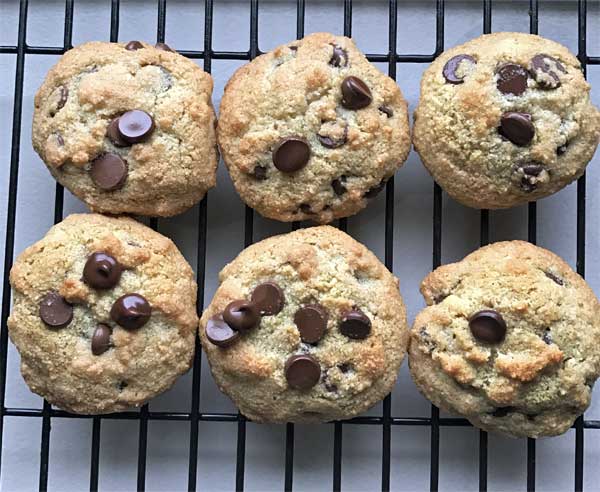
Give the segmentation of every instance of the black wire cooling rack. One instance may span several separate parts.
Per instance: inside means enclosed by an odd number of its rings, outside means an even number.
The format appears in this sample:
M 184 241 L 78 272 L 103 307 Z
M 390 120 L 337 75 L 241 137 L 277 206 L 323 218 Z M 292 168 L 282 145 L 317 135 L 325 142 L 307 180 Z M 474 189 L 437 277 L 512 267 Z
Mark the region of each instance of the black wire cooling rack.
M 60 55 L 72 47 L 74 0 L 66 0 L 63 46 L 31 46 L 26 43 L 28 0 L 21 0 L 18 21 L 18 40 L 16 46 L 0 46 L 0 55 L 16 55 L 16 70 L 8 193 L 0 341 L 0 473 L 2 473 L 2 442 L 5 416 L 42 418 L 40 449 L 39 490 L 47 491 L 51 418 L 93 419 L 89 489 L 95 492 L 98 488 L 101 426 L 104 419 L 139 420 L 137 490 L 145 490 L 148 420 L 186 421 L 190 424 L 189 441 L 188 490 L 196 490 L 199 422 L 237 422 L 236 490 L 244 490 L 246 420 L 241 414 L 200 412 L 201 350 L 197 340 L 194 360 L 191 407 L 189 413 L 151 412 L 146 404 L 139 412 L 131 411 L 101 416 L 82 416 L 55 409 L 45 402 L 42 409 L 5 407 L 8 341 L 7 322 L 11 304 L 9 277 L 14 255 L 15 227 L 22 120 L 22 105 L 26 55 Z M 342 426 L 347 425 L 372 425 L 380 428 L 382 461 L 381 474 L 381 490 L 390 490 L 391 426 L 426 426 L 431 428 L 430 457 L 430 491 L 438 490 L 440 434 L 440 426 L 471 426 L 467 420 L 458 418 L 441 418 L 436 407 L 432 405 L 430 418 L 400 418 L 391 416 L 391 399 L 389 395 L 384 399 L 382 416 L 365 416 L 334 423 L 332 486 L 334 492 L 341 489 L 342 467 Z M 186 57 L 203 60 L 203 69 L 210 73 L 212 60 L 249 60 L 261 54 L 258 45 L 259 0 L 250 0 L 250 35 L 248 51 L 216 51 L 212 49 L 214 0 L 204 0 L 204 51 L 180 51 Z M 388 75 L 395 79 L 397 63 L 430 63 L 444 50 L 444 0 L 437 0 L 436 10 L 435 51 L 430 55 L 401 54 L 397 52 L 397 34 L 398 1 L 389 0 L 388 46 L 384 53 L 367 54 L 369 61 L 388 63 Z M 577 272 L 583 276 L 585 272 L 586 179 L 584 174 L 577 182 L 576 252 Z M 203 306 L 206 248 L 207 198 L 199 204 L 198 237 L 196 268 L 199 287 L 197 307 L 201 313 Z M 574 490 L 583 490 L 584 442 L 585 429 L 600 429 L 600 420 L 585 420 L 581 416 L 575 423 L 575 456 Z M 393 266 L 394 178 L 387 182 L 385 200 L 385 264 L 391 271 Z M 432 265 L 434 269 L 441 264 L 442 213 L 442 190 L 434 183 Z M 587 65 L 600 65 L 600 57 L 587 55 L 586 31 L 587 0 L 578 0 L 578 56 L 585 75 Z M 294 425 L 287 423 L 285 439 L 285 490 L 293 490 Z M 487 461 L 488 445 L 487 432 L 479 431 L 479 490 L 487 490 Z M 535 490 L 536 440 L 527 439 L 527 490 Z M 110 41 L 118 41 L 120 0 L 111 0 Z M 158 17 L 156 42 L 164 42 L 167 0 L 157 0 Z M 482 0 L 482 33 L 489 33 L 492 29 L 492 0 Z M 305 0 L 296 0 L 296 34 L 299 39 L 304 36 L 305 14 Z M 530 203 L 528 210 L 528 241 L 536 243 L 536 203 Z M 343 32 L 347 37 L 352 35 L 352 0 L 344 0 Z M 244 247 L 253 243 L 253 211 L 246 206 Z M 538 0 L 529 0 L 529 28 L 531 33 L 538 33 Z M 480 244 L 489 243 L 489 216 L 487 210 L 482 210 L 480 218 Z M 63 188 L 56 184 L 54 223 L 61 221 L 63 216 Z M 341 219 L 337 225 L 345 231 L 347 224 L 346 219 Z M 159 225 L 155 218 L 150 225 L 155 228 Z M 291 229 L 297 229 L 301 224 L 293 223 Z

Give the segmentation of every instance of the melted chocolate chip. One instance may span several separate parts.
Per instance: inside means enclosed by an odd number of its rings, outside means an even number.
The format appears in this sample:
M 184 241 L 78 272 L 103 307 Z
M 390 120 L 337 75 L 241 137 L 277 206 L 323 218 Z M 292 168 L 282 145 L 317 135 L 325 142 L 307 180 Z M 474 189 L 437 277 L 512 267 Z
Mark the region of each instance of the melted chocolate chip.
M 335 67 L 344 67 L 348 66 L 348 55 L 347 51 L 343 48 L 337 45 L 333 45 L 333 52 L 331 57 L 329 61 L 329 64 Z
M 256 286 L 251 295 L 251 300 L 254 305 L 259 311 L 261 315 L 266 316 L 278 314 L 283 308 L 285 301 L 284 293 L 277 283 L 273 282 L 265 282 Z
M 110 314 L 112 320 L 122 327 L 128 330 L 135 330 L 145 325 L 150 318 L 151 314 L 151 306 L 145 298 L 139 294 L 135 293 L 129 293 L 122 296 L 115 301 L 111 309 Z
M 57 105 L 57 111 L 58 111 L 64 107 L 67 101 L 69 92 L 67 87 L 63 86 L 60 86 L 59 91 L 59 99 Z
M 506 138 L 514 144 L 518 146 L 526 146 L 531 142 L 535 134 L 535 128 L 532 122 L 531 115 L 526 113 L 514 112 L 505 112 L 501 118 L 501 123 L 498 131 L 502 136 Z
M 530 66 L 532 75 L 538 84 L 540 88 L 548 90 L 560 87 L 561 83 L 558 72 L 567 73 L 567 71 L 558 59 L 546 54 L 538 54 L 531 59 Z
M 325 333 L 327 327 L 328 315 L 327 311 L 323 306 L 316 304 L 302 306 L 294 315 L 294 322 L 299 331 L 302 341 L 306 343 L 315 344 L 322 338 Z
M 341 85 L 342 97 L 341 105 L 344 107 L 351 110 L 358 110 L 369 106 L 372 101 L 372 95 L 368 86 L 360 78 L 353 76 L 349 76 L 344 79 Z
M 252 175 L 256 180 L 262 181 L 267 179 L 267 168 L 263 166 L 260 165 L 256 165 L 254 169 Z
M 393 115 L 394 114 L 392 109 L 387 106 L 383 105 L 382 105 L 378 107 L 378 110 L 383 113 L 388 117 L 386 118 L 391 118 Z
M 347 179 L 345 175 L 343 175 L 338 178 L 334 179 L 331 183 L 331 185 L 336 195 L 340 196 L 344 194 L 347 190 L 344 184 L 346 180 Z
M 112 120 L 109 124 L 107 128 L 106 135 L 109 140 L 117 147 L 126 147 L 130 145 L 129 143 L 122 138 L 118 128 L 119 121 L 118 123 L 119 118 L 117 117 Z
M 319 134 L 317 134 L 317 138 L 322 145 L 327 148 L 334 149 L 342 146 L 347 143 L 348 129 L 345 125 L 343 137 L 337 139 Z
M 291 173 L 299 170 L 305 167 L 309 161 L 311 152 L 309 145 L 304 139 L 297 137 L 289 137 L 283 139 L 277 146 L 273 152 L 272 157 L 275 167 L 281 171 L 287 173 Z
M 462 84 L 464 81 L 464 75 L 460 76 L 456 73 L 458 68 L 463 61 L 473 64 L 477 63 L 475 59 L 471 55 L 461 54 L 453 57 L 447 61 L 443 68 L 442 73 L 446 81 L 451 84 Z
M 564 281 L 560 278 L 554 274 L 546 271 L 547 272 L 544 272 L 546 276 L 547 277 L 557 284 L 561 286 L 565 285 L 564 284 Z
M 383 189 L 386 183 L 386 182 L 384 178 L 379 184 L 373 187 L 366 192 L 364 193 L 364 197 L 370 199 L 376 197 Z
M 297 389 L 306 390 L 311 388 L 319 382 L 321 375 L 321 370 L 319 364 L 315 358 L 307 354 L 297 354 L 289 357 L 285 364 L 285 377 L 290 387 Z
M 223 319 L 231 328 L 237 331 L 247 331 L 258 326 L 260 319 L 259 311 L 255 305 L 244 300 L 236 300 L 227 305 L 223 312 Z
M 170 46 L 163 42 L 159 42 L 155 44 L 155 48 L 159 49 L 160 50 L 171 52 L 175 52 L 174 51 Z
M 116 190 L 122 187 L 126 180 L 128 172 L 127 164 L 119 155 L 111 153 L 107 153 L 101 155 L 92 161 L 90 171 L 90 176 L 95 185 L 103 190 L 108 191 Z
M 359 309 L 353 309 L 343 314 L 339 326 L 340 332 L 346 336 L 353 339 L 363 339 L 369 336 L 371 329 L 371 320 Z
M 132 40 L 125 45 L 125 49 L 131 51 L 135 51 L 143 48 L 144 47 L 142 43 L 138 41 L 134 40 Z
M 500 66 L 496 71 L 498 77 L 497 82 L 497 87 L 500 92 L 506 94 L 520 95 L 524 93 L 527 88 L 527 83 L 529 76 L 528 71 L 521 66 L 513 63 L 507 63 Z
M 73 306 L 66 301 L 58 292 L 53 291 L 46 294 L 41 300 L 39 304 L 39 316 L 46 325 L 52 328 L 62 328 L 68 325 L 73 320 Z
M 155 127 L 154 121 L 151 115 L 144 111 L 140 110 L 131 110 L 126 112 L 118 119 L 117 128 L 120 135 L 121 139 L 131 144 L 139 143 L 146 140 L 152 133 Z
M 102 252 L 96 252 L 91 255 L 86 262 L 83 272 L 83 279 L 86 284 L 97 289 L 108 289 L 114 287 L 119 281 L 122 271 L 122 267 L 113 256 L 107 254 Z
M 491 310 L 482 310 L 472 315 L 469 320 L 469 326 L 473 336 L 478 340 L 487 343 L 499 343 L 504 340 L 507 329 L 506 324 L 502 316 L 497 311 Z
M 205 334 L 207 338 L 211 343 L 220 347 L 227 347 L 236 342 L 240 335 L 240 333 L 232 328 L 224 321 L 223 316 L 220 314 L 214 316 L 208 320 L 205 330 Z
M 108 326 L 104 324 L 98 324 L 93 334 L 91 342 L 91 348 L 92 354 L 98 356 L 104 353 L 111 347 L 111 343 L 110 338 L 112 334 L 112 329 Z

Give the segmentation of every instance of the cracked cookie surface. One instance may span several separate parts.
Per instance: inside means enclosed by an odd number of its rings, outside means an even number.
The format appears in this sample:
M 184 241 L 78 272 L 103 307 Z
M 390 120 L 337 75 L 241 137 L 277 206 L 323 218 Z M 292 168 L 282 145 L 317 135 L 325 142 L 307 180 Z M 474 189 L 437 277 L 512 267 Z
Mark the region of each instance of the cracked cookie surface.
M 134 214 L 152 216 L 171 216 L 182 212 L 197 203 L 216 182 L 217 153 L 214 127 L 215 117 L 211 99 L 213 84 L 211 77 L 192 61 L 172 51 L 165 44 L 157 48 L 147 44 L 133 41 L 128 43 L 89 42 L 68 51 L 50 71 L 36 95 L 32 135 L 33 146 L 55 178 L 94 211 L 113 214 Z
M 9 334 L 21 357 L 21 372 L 30 389 L 58 407 L 77 413 L 91 414 L 116 412 L 140 405 L 170 387 L 179 375 L 187 371 L 191 365 L 198 319 L 195 306 L 197 289 L 192 270 L 171 240 L 132 219 L 107 217 L 94 214 L 70 215 L 52 228 L 43 239 L 26 249 L 18 258 L 11 271 L 10 278 L 14 296 L 13 308 L 8 321 Z
M 482 36 L 445 52 L 437 58 L 425 72 L 421 82 L 421 96 L 414 118 L 413 143 L 424 164 L 438 184 L 454 199 L 468 206 L 478 208 L 507 208 L 542 198 L 556 192 L 582 175 L 596 148 L 600 137 L 600 111 L 591 104 L 589 96 L 590 86 L 584 79 L 579 61 L 563 45 L 534 35 L 506 32 Z
M 351 39 L 324 33 L 317 33 L 281 46 L 240 68 L 228 83 L 221 103 L 218 130 L 219 145 L 235 187 L 243 200 L 264 216 L 282 221 L 309 220 L 324 223 L 356 213 L 365 207 L 406 159 L 410 145 L 407 104 L 395 82 L 370 64 Z
M 270 238 L 248 247 L 220 273 L 221 284 L 201 318 L 200 337 L 217 384 L 238 406 L 241 412 L 251 420 L 261 422 L 317 422 L 354 417 L 381 400 L 392 388 L 405 353 L 408 340 L 405 308 L 399 292 L 398 281 L 370 251 L 343 232 L 328 226 L 320 226 Z
M 520 437 L 536 437 L 557 435 L 565 432 L 590 404 L 592 387 L 600 372 L 600 305 L 588 284 L 555 254 L 526 242 L 513 241 L 497 243 L 481 248 L 461 261 L 438 268 L 422 281 L 421 291 L 428 306 L 416 316 L 411 332 L 409 362 L 414 381 L 425 396 L 442 409 L 465 416 L 477 427 Z

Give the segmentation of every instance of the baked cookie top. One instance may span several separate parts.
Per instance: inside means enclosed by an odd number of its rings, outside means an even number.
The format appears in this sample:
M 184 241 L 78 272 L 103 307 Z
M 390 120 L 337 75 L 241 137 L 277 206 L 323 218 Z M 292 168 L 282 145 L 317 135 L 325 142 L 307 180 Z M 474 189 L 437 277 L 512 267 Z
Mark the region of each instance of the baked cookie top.
M 415 382 L 425 396 L 442 409 L 463 415 L 478 427 L 511 435 L 535 437 L 555 435 L 565 432 L 590 404 L 592 387 L 600 372 L 600 307 L 591 287 L 562 260 L 551 252 L 526 242 L 514 241 L 496 243 L 479 249 L 461 261 L 438 268 L 423 280 L 420 288 L 428 306 L 417 315 L 412 329 L 409 353 L 410 368 Z
M 21 372 L 30 389 L 58 407 L 77 413 L 91 414 L 115 412 L 139 405 L 170 387 L 177 377 L 190 368 L 198 319 L 195 306 L 197 289 L 192 270 L 171 240 L 132 219 L 107 217 L 94 214 L 70 215 L 52 228 L 43 239 L 28 248 L 19 256 L 10 273 L 14 299 L 13 309 L 8 321 L 9 335 L 21 355 Z
M 505 32 L 485 35 L 444 52 L 429 67 L 422 78 L 420 102 L 415 112 L 413 142 L 424 164 L 437 182 L 455 200 L 474 208 L 507 208 L 550 195 L 582 175 L 596 148 L 600 137 L 600 112 L 589 101 L 590 86 L 584 79 L 579 61 L 562 45 L 535 35 Z
M 264 240 L 246 249 L 221 271 L 221 284 L 201 319 L 200 337 L 217 384 L 237 405 L 242 413 L 254 422 L 317 422 L 351 417 L 362 412 L 383 398 L 392 388 L 405 353 L 408 340 L 405 309 L 398 287 L 398 281 L 369 250 L 343 232 L 326 225 L 297 231 Z
M 410 145 L 407 104 L 395 82 L 372 65 L 349 38 L 323 33 L 317 33 L 281 46 L 240 68 L 227 84 L 220 108 L 218 139 L 222 154 L 238 193 L 247 204 L 266 217 L 284 221 L 309 219 L 323 223 L 354 214 L 365 207 L 406 159 Z
M 164 44 L 153 46 L 135 41 L 127 43 L 89 42 L 68 51 L 50 71 L 36 95 L 32 134 L 33 146 L 56 179 L 95 211 L 114 214 L 126 213 L 153 216 L 170 216 L 184 211 L 200 200 L 216 181 L 217 154 L 214 128 L 215 118 L 211 100 L 213 84 L 211 77 L 192 61 L 172 51 Z

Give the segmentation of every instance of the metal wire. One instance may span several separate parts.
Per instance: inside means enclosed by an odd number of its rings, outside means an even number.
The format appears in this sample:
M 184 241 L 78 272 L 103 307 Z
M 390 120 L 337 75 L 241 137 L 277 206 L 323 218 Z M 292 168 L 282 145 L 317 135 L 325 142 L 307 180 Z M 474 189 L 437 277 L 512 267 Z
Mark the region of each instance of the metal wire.
M 0 475 L 2 471 L 3 439 L 5 417 L 41 418 L 40 460 L 38 488 L 42 491 L 47 490 L 52 419 L 91 419 L 92 431 L 89 490 L 98 491 L 101 420 L 139 420 L 137 489 L 145 490 L 148 425 L 149 421 L 177 421 L 190 423 L 188 478 L 188 490 L 197 490 L 198 432 L 200 422 L 237 422 L 236 490 L 243 490 L 245 470 L 246 420 L 241 414 L 221 413 L 204 413 L 200 410 L 201 352 L 197 337 L 192 380 L 192 398 L 190 412 L 151 412 L 146 404 L 139 412 L 131 411 L 92 417 L 73 414 L 53 408 L 45 401 L 42 409 L 5 407 L 8 341 L 7 320 L 10 311 L 11 293 L 8 277 L 14 258 L 15 222 L 21 136 L 23 92 L 26 54 L 59 55 L 72 47 L 74 0 L 66 0 L 63 46 L 27 46 L 26 41 L 28 0 L 20 0 L 17 41 L 16 46 L 0 46 L 0 54 L 16 55 L 13 118 L 7 205 L 0 342 Z M 441 418 L 437 408 L 432 406 L 430 417 L 401 418 L 391 416 L 391 399 L 389 395 L 384 399 L 382 416 L 357 417 L 343 422 L 333 422 L 333 456 L 332 487 L 334 491 L 342 489 L 343 426 L 348 425 L 381 425 L 382 443 L 381 489 L 388 492 L 390 484 L 392 426 L 425 426 L 430 428 L 430 490 L 437 490 L 439 483 L 439 459 L 440 433 L 443 428 L 471 426 L 467 420 L 460 418 Z M 205 0 L 203 50 L 179 52 L 190 58 L 203 60 L 204 70 L 210 73 L 213 60 L 250 60 L 261 54 L 258 44 L 259 0 L 251 0 L 249 50 L 244 52 L 212 50 L 214 0 Z M 388 53 L 367 54 L 369 61 L 388 63 L 388 74 L 395 79 L 397 63 L 429 63 L 444 50 L 444 0 L 436 1 L 436 35 L 435 51 L 431 55 L 415 54 L 399 54 L 397 50 L 398 26 L 398 0 L 389 0 Z M 196 267 L 199 288 L 197 306 L 199 314 L 203 307 L 206 249 L 207 209 L 208 201 L 206 197 L 198 206 L 198 241 Z M 585 213 L 586 183 L 584 174 L 577 182 L 577 230 L 576 249 L 578 274 L 585 275 Z M 581 416 L 575 423 L 575 461 L 574 490 L 583 490 L 584 429 L 600 429 L 600 420 L 586 420 Z M 441 264 L 443 190 L 434 182 L 433 198 L 432 264 L 434 268 Z M 393 178 L 386 184 L 385 205 L 385 265 L 391 270 L 393 266 L 394 182 Z M 586 39 L 587 1 L 578 0 L 578 57 L 586 74 L 587 64 L 600 65 L 600 57 L 588 57 Z M 294 424 L 287 424 L 285 435 L 285 467 L 284 490 L 292 490 L 294 462 Z M 479 490 L 487 490 L 487 433 L 481 431 L 479 445 Z M 527 490 L 536 490 L 536 441 L 527 439 Z M 167 0 L 157 0 L 158 16 L 156 41 L 164 42 L 166 33 Z M 120 0 L 111 0 L 110 41 L 118 41 Z M 535 202 L 528 206 L 528 241 L 537 242 L 537 212 Z M 296 0 L 296 37 L 303 38 L 305 29 L 305 0 Z M 480 244 L 488 244 L 490 237 L 490 213 L 484 209 L 480 217 Z M 483 33 L 492 32 L 492 0 L 482 0 Z M 245 211 L 244 247 L 253 243 L 253 211 L 247 207 Z M 352 0 L 344 0 L 343 33 L 350 37 L 352 30 Z M 539 8 L 537 0 L 529 0 L 530 33 L 537 33 Z M 64 189 L 56 185 L 54 222 L 62 221 Z M 344 231 L 347 227 L 347 219 L 341 219 L 338 225 Z M 302 227 L 300 223 L 292 223 L 292 230 Z M 154 219 L 151 224 L 155 229 L 158 224 Z

